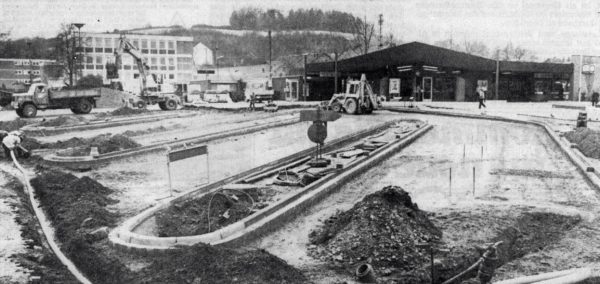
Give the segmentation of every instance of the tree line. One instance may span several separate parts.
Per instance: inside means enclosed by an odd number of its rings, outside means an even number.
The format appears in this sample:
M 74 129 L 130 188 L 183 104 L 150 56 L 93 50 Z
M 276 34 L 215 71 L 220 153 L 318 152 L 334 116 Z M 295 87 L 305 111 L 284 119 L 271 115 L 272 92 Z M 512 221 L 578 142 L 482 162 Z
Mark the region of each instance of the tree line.
M 285 16 L 281 11 L 274 9 L 263 10 L 255 7 L 246 7 L 232 12 L 229 19 L 230 27 L 234 29 L 257 30 L 319 30 L 352 33 L 354 32 L 353 26 L 361 22 L 361 19 L 352 15 L 353 14 L 337 11 L 323 11 L 319 9 L 306 9 L 290 10 Z

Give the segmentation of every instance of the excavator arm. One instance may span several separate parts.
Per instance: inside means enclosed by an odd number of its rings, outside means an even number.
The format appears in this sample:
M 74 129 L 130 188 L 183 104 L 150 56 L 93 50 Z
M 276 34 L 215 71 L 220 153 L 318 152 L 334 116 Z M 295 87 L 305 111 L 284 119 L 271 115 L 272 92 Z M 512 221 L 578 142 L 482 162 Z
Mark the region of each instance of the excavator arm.
M 148 70 L 150 69 L 142 55 L 142 53 L 130 42 L 122 35 L 119 40 L 119 44 L 118 48 L 114 51 L 115 59 L 115 64 L 118 70 L 121 66 L 121 56 L 124 52 L 132 56 L 138 69 L 140 81 L 140 94 L 143 95 L 145 94 L 147 87 L 147 80 Z

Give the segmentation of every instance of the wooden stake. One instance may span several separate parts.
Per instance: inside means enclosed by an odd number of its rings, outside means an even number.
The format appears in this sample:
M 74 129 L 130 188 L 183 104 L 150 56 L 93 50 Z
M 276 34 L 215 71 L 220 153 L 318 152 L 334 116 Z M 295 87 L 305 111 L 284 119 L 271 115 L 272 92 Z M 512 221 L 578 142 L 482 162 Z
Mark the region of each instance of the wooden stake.
M 452 194 L 451 188 L 452 182 L 452 168 L 449 168 L 449 196 L 453 195 Z
M 475 176 L 476 172 L 475 167 L 473 167 L 473 190 L 472 188 L 473 192 L 473 196 L 475 196 L 475 186 L 476 178 Z

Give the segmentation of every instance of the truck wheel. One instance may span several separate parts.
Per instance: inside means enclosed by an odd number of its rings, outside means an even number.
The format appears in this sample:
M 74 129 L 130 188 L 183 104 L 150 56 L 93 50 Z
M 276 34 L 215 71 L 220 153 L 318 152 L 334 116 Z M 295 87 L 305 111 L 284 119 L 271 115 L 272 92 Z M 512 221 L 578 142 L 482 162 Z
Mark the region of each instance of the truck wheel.
M 373 104 L 371 102 L 367 102 L 367 106 L 363 108 L 362 107 L 362 112 L 366 114 L 371 114 L 373 111 Z
M 344 104 L 344 108 L 345 108 L 347 113 L 352 114 L 358 114 L 358 104 L 356 99 L 352 98 L 347 98 Z
M 93 106 L 90 101 L 86 99 L 82 99 L 77 107 L 79 114 L 86 114 L 90 113 L 93 107 Z
M 165 102 L 165 106 L 166 110 L 175 110 L 177 107 L 177 101 L 176 101 L 173 99 L 169 99 Z
M 37 109 L 35 105 L 31 104 L 25 104 L 22 109 L 23 117 L 28 118 L 35 117 L 37 113 Z
M 165 111 L 167 110 L 165 102 L 159 102 L 158 105 L 161 110 L 165 110 Z
M 139 101 L 136 103 L 136 107 L 139 109 L 143 109 L 146 108 L 147 105 L 146 104 L 144 101 Z
M 18 116 L 22 118 L 23 116 L 24 118 L 23 110 L 22 108 L 18 108 L 15 110 Z
M 80 114 L 78 107 L 72 107 L 70 108 L 73 113 L 76 114 Z

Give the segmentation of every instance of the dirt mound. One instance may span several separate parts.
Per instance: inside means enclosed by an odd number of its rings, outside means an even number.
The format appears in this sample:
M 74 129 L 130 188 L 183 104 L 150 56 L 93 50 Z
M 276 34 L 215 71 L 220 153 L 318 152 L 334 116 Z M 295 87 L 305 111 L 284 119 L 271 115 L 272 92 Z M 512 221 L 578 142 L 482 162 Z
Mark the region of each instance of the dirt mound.
M 30 181 L 40 199 L 42 206 L 56 231 L 56 237 L 61 241 L 63 250 L 90 279 L 95 283 L 127 283 L 131 281 L 129 270 L 113 255 L 104 253 L 97 241 L 89 238 L 88 233 L 104 226 L 112 227 L 116 225 L 117 216 L 106 209 L 106 205 L 117 202 L 107 197 L 113 191 L 88 177 L 78 178 L 71 174 L 55 170 L 42 170 Z
M 116 116 L 128 115 L 132 115 L 149 112 L 149 110 L 145 109 L 134 109 L 127 107 L 122 107 L 110 112 L 111 115 Z
M 600 131 L 592 130 L 588 128 L 580 127 L 573 131 L 565 133 L 565 137 L 572 143 L 577 144 L 580 151 L 585 155 L 592 158 L 600 159 Z
M 0 121 L 0 130 L 3 130 L 9 132 L 11 131 L 18 130 L 24 126 L 33 123 L 33 121 L 24 120 L 24 119 L 17 118 L 17 119 L 10 121 Z
M 77 147 L 81 147 L 80 150 L 62 153 L 58 153 L 59 155 L 72 156 L 84 156 L 89 154 L 91 147 L 97 147 L 100 154 L 101 154 L 125 150 L 133 148 L 140 147 L 141 145 L 125 135 L 118 134 L 114 135 L 107 134 L 103 134 L 88 139 L 76 137 L 63 141 L 59 141 L 52 143 L 42 145 L 42 148 L 60 149 L 64 149 Z
M 214 194 L 209 194 L 197 199 L 189 200 L 182 203 L 176 204 L 162 211 L 158 212 L 156 219 L 159 236 L 164 237 L 198 235 L 214 231 L 240 220 L 251 214 L 256 210 L 263 208 L 267 205 L 262 202 L 267 196 L 260 190 L 256 189 L 245 189 L 244 192 L 224 190 Z M 210 202 L 210 231 L 207 213 Z
M 65 126 L 70 125 L 74 125 L 83 123 L 87 122 L 87 119 L 81 116 L 67 115 L 62 115 L 58 117 L 53 119 L 47 120 L 42 121 L 39 125 L 41 126 L 48 127 Z
M 388 186 L 377 192 L 367 196 L 350 210 L 338 213 L 326 220 L 322 226 L 310 233 L 309 238 L 312 245 L 309 248 L 309 255 L 348 268 L 365 261 L 370 260 L 376 271 L 388 270 L 393 267 L 408 271 L 427 261 L 428 257 L 415 247 L 415 243 L 434 241 L 439 240 L 442 234 L 427 217 L 412 201 L 408 193 L 398 186 Z
M 184 248 L 158 258 L 149 266 L 143 269 L 140 274 L 145 276 L 140 277 L 136 283 L 308 283 L 308 281 L 300 271 L 279 258 L 263 250 L 255 250 L 240 252 L 229 249 L 200 244 L 189 248 Z

